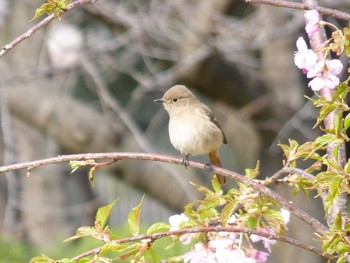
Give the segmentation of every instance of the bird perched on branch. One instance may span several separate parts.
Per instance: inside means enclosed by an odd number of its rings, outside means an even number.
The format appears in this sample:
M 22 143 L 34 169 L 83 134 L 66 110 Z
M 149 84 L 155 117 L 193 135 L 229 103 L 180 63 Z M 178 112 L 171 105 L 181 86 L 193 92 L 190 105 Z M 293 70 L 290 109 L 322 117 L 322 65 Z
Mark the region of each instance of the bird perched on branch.
M 182 85 L 175 85 L 166 92 L 161 99 L 154 100 L 154 102 L 159 102 L 163 103 L 165 109 L 169 115 L 169 135 L 171 143 L 177 150 L 186 155 L 184 162 L 185 166 L 190 154 L 193 156 L 200 155 L 209 154 L 211 164 L 217 166 L 221 167 L 218 151 L 222 143 L 227 144 L 227 140 L 224 133 L 211 110 L 203 103 L 186 87 Z M 226 178 L 221 175 L 217 175 L 220 184 L 224 184 L 226 182 Z

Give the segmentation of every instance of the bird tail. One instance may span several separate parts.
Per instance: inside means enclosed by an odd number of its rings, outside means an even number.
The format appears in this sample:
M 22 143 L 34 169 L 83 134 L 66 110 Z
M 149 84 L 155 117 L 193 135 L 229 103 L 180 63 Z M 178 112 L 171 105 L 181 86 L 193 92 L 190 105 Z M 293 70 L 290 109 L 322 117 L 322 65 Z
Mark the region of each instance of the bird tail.
M 209 153 L 209 157 L 211 164 L 217 166 L 222 167 L 219 157 L 219 154 L 217 150 Z M 217 173 L 217 177 L 220 184 L 222 185 L 226 183 L 226 177 L 222 175 L 218 174 Z

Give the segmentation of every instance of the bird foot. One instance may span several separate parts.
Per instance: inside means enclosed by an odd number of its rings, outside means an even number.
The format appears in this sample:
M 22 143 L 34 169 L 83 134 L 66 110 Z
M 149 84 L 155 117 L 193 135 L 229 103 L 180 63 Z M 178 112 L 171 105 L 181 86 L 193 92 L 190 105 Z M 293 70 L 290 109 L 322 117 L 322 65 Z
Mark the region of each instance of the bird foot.
M 183 164 L 187 170 L 187 167 L 189 163 L 189 154 L 188 154 L 183 158 L 182 162 L 182 166 Z
M 213 171 L 213 167 L 212 163 L 206 163 L 207 171 L 212 172 Z

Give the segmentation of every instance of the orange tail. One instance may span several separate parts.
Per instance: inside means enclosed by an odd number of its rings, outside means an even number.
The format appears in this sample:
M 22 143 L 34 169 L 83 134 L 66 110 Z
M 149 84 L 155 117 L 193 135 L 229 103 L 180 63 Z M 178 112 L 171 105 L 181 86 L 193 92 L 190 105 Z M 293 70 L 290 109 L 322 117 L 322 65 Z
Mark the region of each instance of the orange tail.
M 222 167 L 219 157 L 217 149 L 216 151 L 213 151 L 209 153 L 210 162 L 214 165 L 217 166 Z M 226 183 L 226 177 L 222 175 L 218 174 L 217 173 L 217 177 L 220 184 L 222 185 Z

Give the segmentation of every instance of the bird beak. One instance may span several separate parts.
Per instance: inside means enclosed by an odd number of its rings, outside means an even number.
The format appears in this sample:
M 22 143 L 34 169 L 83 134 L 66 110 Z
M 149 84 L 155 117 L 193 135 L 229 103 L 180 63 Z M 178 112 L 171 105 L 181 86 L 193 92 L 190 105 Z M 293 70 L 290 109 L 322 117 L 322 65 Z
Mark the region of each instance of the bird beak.
M 163 103 L 166 101 L 162 98 L 158 99 L 153 100 L 153 102 L 157 103 L 161 102 L 159 103 Z

